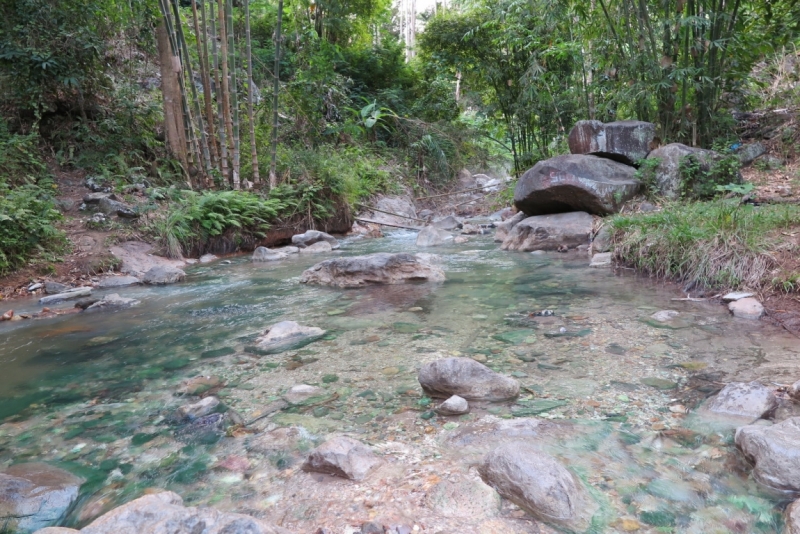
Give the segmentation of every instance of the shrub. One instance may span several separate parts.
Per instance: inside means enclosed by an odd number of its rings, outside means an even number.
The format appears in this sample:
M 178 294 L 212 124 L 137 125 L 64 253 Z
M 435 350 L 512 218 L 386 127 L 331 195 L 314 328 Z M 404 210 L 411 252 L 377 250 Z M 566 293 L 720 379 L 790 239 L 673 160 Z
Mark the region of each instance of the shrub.
M 690 154 L 681 159 L 679 166 L 681 181 L 681 197 L 688 199 L 706 200 L 712 198 L 718 194 L 717 186 L 723 186 L 727 184 L 736 184 L 741 182 L 741 177 L 739 173 L 740 164 L 738 159 L 735 155 L 731 154 L 715 159 L 700 158 L 695 154 Z

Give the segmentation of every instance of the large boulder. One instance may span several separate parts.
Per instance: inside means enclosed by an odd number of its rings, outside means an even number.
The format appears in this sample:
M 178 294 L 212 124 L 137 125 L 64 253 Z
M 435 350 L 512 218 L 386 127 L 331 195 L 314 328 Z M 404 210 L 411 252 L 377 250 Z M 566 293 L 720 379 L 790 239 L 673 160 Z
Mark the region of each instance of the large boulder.
M 175 267 L 164 265 L 151 267 L 144 275 L 142 282 L 151 285 L 165 285 L 183 281 L 186 275 L 184 271 Z
M 528 218 L 528 215 L 523 212 L 519 212 L 506 219 L 502 222 L 496 225 L 496 229 L 494 239 L 495 242 L 502 242 L 507 238 L 514 227 L 519 223 Z
M 800 499 L 790 504 L 786 509 L 784 514 L 785 524 L 784 534 L 800 534 Z
M 589 155 L 564 155 L 539 162 L 521 177 L 514 192 L 514 203 L 517 208 L 530 216 L 565 212 L 584 211 L 595 214 L 604 215 L 616 213 L 624 203 L 639 192 L 641 184 L 634 176 L 635 171 L 633 167 L 607 159 Z
M 423 366 L 418 373 L 418 381 L 426 393 L 434 397 L 448 397 L 455 395 L 467 400 L 478 401 L 502 401 L 514 399 L 519 395 L 520 385 L 516 380 L 498 373 L 470 358 L 461 357 L 436 360 Z
M 583 244 L 588 246 L 593 224 L 593 217 L 586 212 L 574 212 L 530 217 L 516 224 L 501 245 L 502 250 L 524 251 L 545 250 L 556 250 L 561 247 L 573 248 Z
M 426 247 L 439 246 L 453 240 L 453 236 L 445 230 L 435 226 L 427 226 L 418 233 L 416 241 L 416 246 L 421 247 Z
M 551 456 L 538 450 L 529 443 L 514 441 L 502 445 L 488 454 L 479 470 L 481 477 L 503 497 L 511 501 L 540 521 L 570 532 L 584 532 L 590 527 L 592 518 L 599 508 L 577 477 L 568 470 L 557 460 Z
M 595 154 L 630 165 L 634 165 L 641 160 L 645 158 L 650 151 L 655 137 L 655 125 L 649 122 L 635 121 L 619 121 L 605 124 L 595 120 L 583 120 L 577 122 L 571 131 L 568 140 L 571 154 Z
M 757 419 L 771 414 L 777 408 L 778 403 L 772 389 L 754 381 L 749 383 L 742 383 L 736 382 L 728 384 L 714 397 L 709 401 L 706 407 L 711 412 Z
M 292 244 L 297 247 L 301 248 L 301 249 L 322 241 L 329 243 L 332 249 L 338 249 L 340 245 L 339 241 L 335 238 L 327 233 L 315 230 L 309 230 L 304 233 L 295 235 L 292 238 Z
M 353 439 L 339 435 L 327 441 L 312 451 L 303 465 L 305 471 L 319 472 L 358 481 L 363 479 L 373 470 L 380 465 L 381 461 L 368 447 Z
M 647 157 L 648 160 L 659 160 L 653 171 L 653 185 L 662 196 L 669 199 L 678 199 L 682 193 L 681 161 L 688 156 L 694 156 L 702 173 L 710 173 L 713 167 L 722 157 L 719 153 L 708 150 L 690 147 L 677 142 L 654 149 Z
M 80 486 L 83 480 L 64 470 L 41 463 L 24 463 L 11 466 L 0 474 L 0 528 L 2 532 L 13 532 L 21 534 L 27 534 L 54 524 L 63 519 L 71 506 L 78 496 Z
M 756 481 L 771 490 L 781 493 L 800 494 L 800 417 L 794 417 L 772 426 L 754 425 L 749 425 L 738 428 L 735 434 L 735 444 L 754 465 L 753 476 Z
M 315 341 L 324 335 L 326 331 L 320 328 L 303 326 L 293 321 L 283 321 L 273 325 L 260 337 L 256 341 L 256 346 L 262 354 L 274 354 L 290 350 L 298 349 Z
M 80 534 L 192 534 L 196 533 L 209 534 L 290 534 L 287 530 L 246 515 L 234 513 L 222 512 L 213 508 L 185 507 L 180 496 L 172 492 L 162 492 L 141 497 L 112 510 L 98 518 L 89 525 L 80 530 Z
M 421 255 L 381 253 L 370 254 L 370 255 L 330 259 L 322 262 L 306 270 L 299 279 L 301 283 L 335 286 L 345 288 L 366 286 L 376 284 L 394 284 L 412 281 L 422 281 L 441 282 L 445 280 L 444 270 L 430 262 Z
M 409 198 L 403 197 L 384 197 L 379 199 L 375 206 L 379 211 L 372 212 L 369 218 L 375 222 L 393 225 L 408 226 L 414 224 L 414 219 L 418 218 L 415 206 Z

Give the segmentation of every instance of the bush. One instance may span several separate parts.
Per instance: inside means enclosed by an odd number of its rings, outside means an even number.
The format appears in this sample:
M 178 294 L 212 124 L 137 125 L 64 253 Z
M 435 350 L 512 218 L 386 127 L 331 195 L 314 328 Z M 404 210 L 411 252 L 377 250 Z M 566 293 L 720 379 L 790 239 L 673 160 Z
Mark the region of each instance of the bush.
M 23 135 L 10 133 L 6 121 L 0 118 L 0 183 L 6 183 L 9 185 L 34 184 L 51 176 L 41 156 L 41 152 L 38 143 L 38 136 L 34 134 Z
M 11 270 L 21 267 L 37 252 L 43 252 L 46 246 L 63 246 L 66 242 L 64 234 L 55 228 L 54 224 L 62 217 L 55 208 L 52 198 L 40 188 L 32 185 L 22 186 L 12 189 L 6 184 L 0 182 L 0 275 L 8 274 Z
M 681 181 L 681 197 L 688 199 L 708 200 L 716 196 L 719 192 L 717 187 L 729 184 L 736 184 L 741 182 L 741 177 L 739 172 L 740 164 L 738 158 L 732 154 L 717 159 L 701 158 L 694 154 L 690 154 L 681 159 L 679 166 Z

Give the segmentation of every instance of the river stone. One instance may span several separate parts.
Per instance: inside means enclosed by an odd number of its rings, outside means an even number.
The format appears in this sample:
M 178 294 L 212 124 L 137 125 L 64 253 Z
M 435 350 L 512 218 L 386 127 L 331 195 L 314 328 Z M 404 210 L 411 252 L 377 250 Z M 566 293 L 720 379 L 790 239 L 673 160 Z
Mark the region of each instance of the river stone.
M 707 409 L 712 412 L 758 419 L 767 416 L 777 408 L 778 403 L 772 389 L 754 381 L 749 383 L 734 382 L 726 385 L 719 393 L 708 402 Z
M 63 519 L 72 504 L 78 496 L 80 486 L 83 480 L 64 470 L 41 463 L 23 463 L 11 466 L 0 474 L 0 524 L 3 532 L 30 533 L 58 522 Z
M 800 435 L 800 417 L 794 417 L 772 426 L 754 425 L 749 425 L 738 428 L 735 434 L 735 442 L 737 446 L 750 461 L 755 464 L 753 476 L 758 483 L 772 490 L 783 493 L 800 494 Z
M 426 502 L 428 506 L 443 517 L 452 518 L 468 518 L 472 520 L 494 517 L 499 513 L 501 506 L 501 498 L 496 491 L 481 480 L 477 480 L 460 473 L 456 473 L 443 479 L 427 491 Z
M 100 280 L 97 287 L 103 289 L 108 288 L 114 288 L 128 286 L 137 284 L 141 283 L 139 279 L 133 276 L 129 276 L 111 276 L 105 277 Z
M 432 226 L 427 226 L 418 233 L 416 241 L 416 246 L 421 247 L 427 247 L 440 246 L 453 239 L 453 236 L 445 230 Z
M 691 147 L 678 143 L 673 143 L 655 149 L 647 156 L 648 160 L 656 159 L 660 160 L 654 172 L 655 185 L 662 196 L 671 199 L 678 199 L 681 195 L 681 179 L 680 164 L 682 159 L 693 154 L 697 159 L 702 172 L 709 172 L 714 163 L 723 157 L 713 151 Z
M 47 281 L 44 283 L 45 293 L 48 295 L 53 295 L 65 292 L 70 288 L 67 285 L 56 282 L 51 281 Z
M 211 263 L 219 259 L 220 258 L 213 254 L 204 254 L 198 260 L 200 264 L 204 264 Z
M 326 392 L 324 389 L 314 386 L 303 384 L 293 386 L 283 395 L 283 399 L 290 404 L 300 404 L 312 397 L 322 395 Z
M 496 242 L 503 242 L 509 235 L 515 226 L 527 218 L 529 216 L 522 212 L 518 212 L 518 213 L 498 224 L 497 223 L 494 240 Z
M 461 415 L 469 412 L 469 406 L 467 400 L 457 395 L 454 395 L 449 398 L 437 406 L 435 410 L 439 415 Z
M 500 247 L 504 250 L 524 251 L 545 250 L 557 250 L 563 246 L 572 248 L 589 243 L 594 218 L 586 212 L 572 212 L 530 217 L 515 225 Z
M 301 249 L 312 245 L 319 242 L 327 242 L 331 247 L 331 249 L 338 249 L 340 245 L 339 241 L 335 238 L 327 233 L 315 230 L 309 230 L 302 234 L 294 235 L 292 238 L 292 245 L 301 248 Z
M 113 293 L 105 296 L 100 300 L 92 304 L 85 309 L 86 312 L 109 311 L 124 309 L 140 305 L 140 301 L 132 298 L 121 297 L 119 294 Z
M 329 242 L 323 241 L 319 241 L 310 245 L 309 245 L 304 248 L 300 248 L 299 251 L 302 254 L 308 254 L 327 253 L 332 252 L 333 248 Z
M 800 498 L 789 505 L 786 509 L 784 515 L 785 525 L 784 534 L 800 534 Z
M 43 297 L 39 299 L 39 304 L 46 305 L 52 304 L 72 299 L 85 297 L 90 295 L 92 291 L 92 287 L 77 287 L 79 288 L 68 289 L 67 291 L 60 293 Z
M 481 476 L 485 482 L 497 490 L 500 495 L 514 503 L 537 519 L 550 525 L 573 532 L 583 532 L 589 528 L 592 518 L 598 507 L 579 480 L 557 460 L 551 456 L 538 450 L 529 443 L 516 441 L 504 444 L 489 453 L 479 469 Z
M 262 246 L 256 248 L 254 252 L 252 257 L 252 261 L 257 262 L 261 262 L 276 261 L 284 259 L 287 257 L 287 254 L 279 250 L 272 250 L 266 247 L 260 247 Z
M 282 253 L 288 255 L 296 254 L 299 253 L 300 248 L 295 246 L 283 246 L 285 247 L 280 247 L 272 250 L 275 252 Z
M 362 480 L 374 469 L 380 465 L 381 461 L 369 448 L 358 441 L 344 436 L 338 436 L 327 441 L 312 451 L 303 465 L 303 470 L 307 471 L 324 473 L 358 481 Z
M 635 165 L 641 160 L 645 158 L 650 151 L 655 137 L 655 125 L 652 123 L 632 120 L 611 122 L 606 124 L 596 120 L 582 120 L 577 122 L 569 134 L 568 142 L 571 154 L 596 154 L 629 165 Z
M 800 401 L 800 381 L 796 381 L 793 385 L 789 387 L 788 392 L 789 396 L 796 400 Z
M 603 225 L 593 238 L 591 244 L 591 252 L 595 254 L 598 253 L 602 253 L 611 252 L 611 244 L 612 236 L 611 231 L 607 225 Z
M 593 214 L 604 215 L 618 212 L 624 203 L 639 192 L 641 184 L 634 176 L 634 168 L 615 161 L 589 155 L 564 155 L 539 162 L 521 177 L 514 192 L 514 203 L 517 208 L 530 216 L 556 213 L 585 211 Z
M 273 354 L 282 352 L 288 350 L 300 348 L 318 339 L 324 335 L 326 331 L 320 328 L 303 326 L 293 321 L 283 321 L 273 325 L 264 332 L 266 334 L 256 339 L 256 347 L 265 354 Z
M 450 215 L 448 216 L 437 220 L 432 223 L 431 226 L 444 230 L 454 230 L 463 228 L 463 223 L 454 216 Z
M 208 396 L 195 403 L 183 405 L 177 409 L 178 414 L 183 418 L 193 420 L 210 414 L 219 406 L 220 402 L 215 396 Z
M 607 267 L 611 266 L 612 260 L 612 253 L 608 252 L 603 253 L 597 253 L 592 256 L 590 263 L 590 267 Z
M 163 285 L 172 284 L 184 280 L 186 275 L 184 271 L 175 267 L 164 265 L 151 267 L 144 275 L 142 282 L 151 285 Z
M 482 233 L 480 226 L 473 224 L 467 223 L 462 226 L 461 231 L 461 235 L 477 235 Z
M 738 318 L 753 320 L 758 320 L 764 315 L 765 311 L 763 306 L 756 298 L 747 297 L 729 303 L 728 308 L 733 315 Z
M 207 534 L 290 534 L 287 530 L 246 515 L 234 513 L 222 512 L 213 508 L 185 507 L 180 496 L 172 492 L 161 492 L 156 494 L 145 495 L 110 511 L 80 530 L 81 534 L 190 534 L 198 533 Z
M 306 270 L 299 279 L 301 283 L 324 285 L 330 285 L 342 288 L 361 287 L 377 284 L 395 284 L 413 281 L 443 282 L 445 278 L 444 271 L 438 266 L 434 265 L 423 256 L 404 253 L 395 254 L 387 253 L 375 253 L 370 255 L 330 259 L 322 262 Z
M 447 397 L 456 395 L 467 400 L 502 401 L 513 399 L 519 395 L 520 385 L 516 380 L 499 374 L 470 358 L 461 357 L 440 359 L 427 364 L 421 368 L 418 374 L 418 379 L 424 391 L 428 394 L 435 397 Z
M 680 312 L 673 310 L 662 310 L 655 313 L 650 316 L 653 320 L 660 322 L 668 322 L 674 319 L 681 314 Z
M 374 212 L 369 218 L 379 223 L 385 223 L 395 225 L 407 226 L 414 223 L 413 219 L 418 219 L 416 210 L 413 204 L 408 198 L 402 197 L 383 197 L 376 203 L 375 207 L 380 210 L 388 213 Z

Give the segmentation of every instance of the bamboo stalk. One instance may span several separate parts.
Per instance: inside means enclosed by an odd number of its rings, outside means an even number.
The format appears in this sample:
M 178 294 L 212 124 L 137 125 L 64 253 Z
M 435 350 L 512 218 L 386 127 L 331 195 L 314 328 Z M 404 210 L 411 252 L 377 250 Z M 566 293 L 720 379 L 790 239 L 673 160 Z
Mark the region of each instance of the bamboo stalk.
M 257 144 L 255 134 L 254 114 L 253 101 L 254 97 L 253 84 L 254 86 L 253 75 L 251 40 L 250 16 L 249 0 L 244 0 L 246 40 L 247 72 L 248 80 L 248 116 L 251 144 L 251 156 L 252 162 L 253 182 L 256 184 L 260 183 L 257 149 Z
M 212 167 L 216 167 L 217 153 L 215 139 L 216 135 L 215 130 L 214 118 L 209 70 L 208 56 L 206 16 L 205 2 L 201 6 L 202 32 L 198 26 L 197 7 L 196 8 L 197 0 L 192 0 L 193 17 L 198 50 L 198 55 L 200 59 L 201 73 L 204 94 L 210 153 Z M 202 47 L 201 44 L 201 34 L 202 36 Z
M 273 113 L 272 130 L 271 153 L 271 158 L 269 178 L 269 185 L 271 189 L 277 186 L 277 175 L 276 171 L 277 157 L 278 127 L 278 108 L 279 86 L 280 57 L 281 33 L 283 6 L 283 0 L 278 0 L 278 6 L 277 21 L 275 33 L 275 59 L 273 75 L 274 80 L 273 87 Z M 319 20 L 321 20 L 322 12 L 318 13 Z
M 226 0 L 218 0 L 219 22 L 221 46 L 220 57 L 222 72 L 221 76 L 223 96 L 223 112 L 226 132 L 229 142 L 233 139 L 233 131 L 230 102 L 228 51 L 228 46 L 226 24 L 226 11 L 225 6 Z M 231 177 L 227 172 L 225 177 L 232 186 Z
M 229 80 L 230 102 L 232 117 L 233 140 L 232 175 L 233 189 L 236 190 L 240 189 L 240 181 L 239 177 L 240 163 L 240 141 L 238 99 L 238 91 L 236 74 L 235 53 L 235 41 L 233 25 L 232 6 L 232 0 L 226 0 L 226 35 L 228 42 L 229 68 L 230 82 Z
M 220 154 L 219 169 L 223 179 L 227 179 L 228 171 L 228 156 L 226 131 L 224 117 L 224 101 L 225 97 L 223 92 L 220 71 L 220 62 L 218 57 L 217 44 L 216 14 L 213 5 L 209 12 L 210 25 L 213 38 L 212 41 L 212 47 L 213 69 L 217 91 L 217 96 L 216 100 L 217 106 L 217 117 L 218 125 Z

